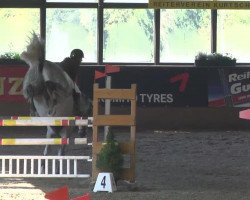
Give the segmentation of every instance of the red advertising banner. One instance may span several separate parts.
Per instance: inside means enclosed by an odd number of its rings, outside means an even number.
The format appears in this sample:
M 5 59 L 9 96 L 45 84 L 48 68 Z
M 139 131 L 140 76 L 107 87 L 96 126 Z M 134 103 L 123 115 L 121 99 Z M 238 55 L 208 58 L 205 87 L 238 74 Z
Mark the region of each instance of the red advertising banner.
M 2 67 L 0 64 L 0 102 L 25 102 L 25 100 L 22 94 L 22 89 L 23 79 L 28 69 L 26 66 L 5 65 L 3 65 Z

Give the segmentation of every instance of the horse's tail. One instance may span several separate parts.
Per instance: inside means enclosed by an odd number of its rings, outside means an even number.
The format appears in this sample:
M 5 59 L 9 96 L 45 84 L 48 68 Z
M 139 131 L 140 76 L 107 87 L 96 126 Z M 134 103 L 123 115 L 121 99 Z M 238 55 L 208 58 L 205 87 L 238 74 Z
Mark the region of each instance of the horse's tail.
M 24 50 L 21 55 L 21 59 L 25 61 L 31 68 L 37 66 L 38 64 L 38 68 L 41 73 L 42 71 L 45 58 L 44 53 L 44 41 L 41 39 L 33 32 L 33 36 L 34 37 L 30 38 L 30 41 L 25 52 Z

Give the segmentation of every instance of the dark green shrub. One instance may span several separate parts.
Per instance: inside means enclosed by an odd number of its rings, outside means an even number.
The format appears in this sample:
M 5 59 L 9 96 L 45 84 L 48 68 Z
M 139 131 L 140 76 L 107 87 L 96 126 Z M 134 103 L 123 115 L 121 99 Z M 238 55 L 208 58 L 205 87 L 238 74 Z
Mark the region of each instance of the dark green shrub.
M 121 152 L 120 148 L 117 142 L 115 141 L 113 132 L 110 129 L 107 135 L 106 142 L 103 146 L 100 152 L 97 156 L 96 166 L 100 171 L 104 172 L 108 172 L 113 173 L 114 177 L 116 181 L 120 178 L 121 170 L 122 172 L 123 160 L 123 156 Z

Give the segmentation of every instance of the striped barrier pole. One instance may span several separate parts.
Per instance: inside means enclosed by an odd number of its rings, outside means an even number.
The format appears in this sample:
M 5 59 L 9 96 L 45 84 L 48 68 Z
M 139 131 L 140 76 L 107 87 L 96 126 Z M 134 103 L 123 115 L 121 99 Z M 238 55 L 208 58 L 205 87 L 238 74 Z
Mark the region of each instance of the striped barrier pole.
M 74 116 L 66 117 L 52 117 L 46 116 L 48 117 L 31 116 L 0 116 L 0 119 L 3 120 L 9 119 L 16 120 L 30 120 L 35 119 L 33 120 L 40 119 L 45 119 L 52 120 L 50 119 L 59 120 L 77 120 L 86 119 L 87 117 Z M 91 118 L 93 117 L 89 117 L 87 118 Z
M 74 117 L 70 118 L 72 117 L 19 117 L 16 119 L 1 119 L 0 122 L 0 126 L 85 126 L 92 127 L 93 117 L 89 117 L 86 119 L 78 119 Z
M 92 145 L 91 143 L 87 143 L 87 138 L 77 138 L 70 140 L 72 139 L 66 138 L 0 138 L 0 146 L 6 146 L 25 145 L 66 145 L 73 144 L 77 145 L 84 144 Z
M 2 119 L 11 119 L 15 120 L 20 119 L 24 120 L 39 119 L 41 118 L 46 119 L 61 119 L 74 120 L 85 119 L 85 118 L 77 116 L 65 117 L 40 117 L 36 116 L 38 117 L 28 116 L 9 116 L 11 117 L 6 117 Z

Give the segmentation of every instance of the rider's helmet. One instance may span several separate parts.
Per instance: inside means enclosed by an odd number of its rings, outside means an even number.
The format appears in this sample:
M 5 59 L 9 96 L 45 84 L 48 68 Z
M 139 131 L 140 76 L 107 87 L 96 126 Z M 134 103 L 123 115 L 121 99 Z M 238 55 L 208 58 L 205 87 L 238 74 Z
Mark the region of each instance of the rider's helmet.
M 79 49 L 75 49 L 71 51 L 70 58 L 80 59 L 81 60 L 84 56 L 83 51 Z

